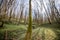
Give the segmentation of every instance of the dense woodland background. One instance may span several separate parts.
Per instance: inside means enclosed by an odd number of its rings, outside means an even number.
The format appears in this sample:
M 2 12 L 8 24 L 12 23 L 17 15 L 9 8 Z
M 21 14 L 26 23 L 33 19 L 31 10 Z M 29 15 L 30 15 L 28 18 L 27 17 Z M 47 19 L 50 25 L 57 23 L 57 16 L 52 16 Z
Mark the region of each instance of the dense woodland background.
M 56 0 L 45 0 L 47 1 L 43 0 L 0 0 L 0 40 L 60 40 L 60 5 L 59 7 L 60 3 L 59 5 L 57 3 L 59 2 Z

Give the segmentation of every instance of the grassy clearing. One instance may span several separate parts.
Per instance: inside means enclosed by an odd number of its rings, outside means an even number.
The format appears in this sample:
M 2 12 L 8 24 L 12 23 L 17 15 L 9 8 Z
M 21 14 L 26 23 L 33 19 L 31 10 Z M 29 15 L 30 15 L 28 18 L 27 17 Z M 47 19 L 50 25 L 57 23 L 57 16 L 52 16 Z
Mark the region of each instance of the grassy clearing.
M 0 28 L 0 40 L 4 40 L 5 32 L 7 31 L 8 38 L 9 40 L 14 37 L 15 38 L 19 38 L 24 32 L 25 34 L 25 32 L 27 28 L 27 26 L 25 25 L 21 25 L 23 24 L 19 25 L 8 24 L 4 24 L 4 27 L 2 28 Z
M 26 29 L 27 26 L 20 24 L 22 25 L 18 25 L 8 24 L 3 24 L 6 26 L 4 28 L 0 28 L 1 31 L 9 30 L 10 31 L 21 29 Z
M 53 30 L 48 28 L 40 27 L 40 29 L 38 28 L 34 30 L 36 32 L 33 32 L 32 36 L 33 34 L 33 40 L 44 40 L 42 39 L 47 40 L 54 40 L 57 36 Z M 34 36 L 34 34 L 35 34 L 35 35 Z
M 60 25 L 58 24 L 46 24 L 42 25 L 32 30 L 32 40 L 37 40 L 41 38 L 42 39 L 48 40 L 51 39 L 51 40 L 55 39 L 58 35 L 57 33 L 56 35 L 57 31 L 60 35 L 60 31 L 59 27 Z M 0 29 L 0 38 L 1 40 L 5 37 L 2 36 L 4 36 L 4 32 L 7 30 L 11 32 L 8 32 L 8 38 L 12 38 L 13 37 L 17 39 L 15 40 L 20 40 L 24 39 L 27 28 L 27 26 L 25 25 L 20 24 L 20 25 L 7 24 L 3 24 L 6 26 L 5 27 Z M 43 36 L 44 35 L 46 36 Z M 43 39 L 43 37 L 44 37 L 44 38 Z M 58 39 L 59 39 L 59 38 L 58 37 Z M 47 38 L 48 38 L 48 39 L 47 39 Z
M 60 40 L 60 24 L 54 23 L 53 24 L 43 24 L 39 26 L 39 27 L 33 30 L 33 34 L 32 34 L 34 37 L 33 37 L 34 39 L 33 40 L 42 40 L 42 39 L 45 39 L 45 40 Z M 43 38 L 42 35 L 45 35 L 45 37 Z M 36 37 L 36 36 L 38 36 Z M 40 38 L 41 37 L 41 39 Z M 43 31 L 44 31 L 44 32 Z M 43 33 L 42 33 L 43 32 Z M 37 38 L 38 37 L 38 38 Z

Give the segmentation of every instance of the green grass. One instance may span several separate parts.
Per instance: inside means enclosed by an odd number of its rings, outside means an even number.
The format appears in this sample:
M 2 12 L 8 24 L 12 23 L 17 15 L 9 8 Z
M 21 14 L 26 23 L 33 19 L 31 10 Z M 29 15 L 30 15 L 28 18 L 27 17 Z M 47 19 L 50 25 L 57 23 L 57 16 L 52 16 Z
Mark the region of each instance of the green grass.
M 43 25 L 41 25 L 32 30 L 32 36 L 34 37 L 32 38 L 33 40 L 38 40 L 40 36 L 42 36 L 42 34 L 44 34 L 46 38 L 45 38 L 45 40 L 49 40 L 49 39 L 46 39 L 48 38 L 51 37 L 51 39 L 53 40 L 53 37 L 55 38 L 56 37 L 58 36 L 57 31 L 60 34 L 60 24 L 56 24 L 55 22 L 54 24 L 43 24 Z M 0 38 L 4 38 L 3 36 L 4 36 L 4 32 L 7 30 L 7 31 L 10 31 L 8 32 L 8 38 L 12 38 L 12 37 L 17 38 L 18 40 L 21 40 L 24 39 L 27 28 L 29 26 L 21 24 L 20 25 L 13 25 L 13 24 L 4 24 L 4 28 L 0 28 Z M 38 39 L 34 39 L 38 37 Z M 42 33 L 44 31 L 45 33 Z M 51 34 L 52 36 L 49 36 Z M 54 36 L 52 37 L 52 36 Z M 50 34 L 49 33 L 50 33 Z M 52 33 L 52 34 L 51 33 Z M 59 38 L 58 38 L 59 39 Z
M 32 34 L 34 39 L 32 40 L 36 40 L 41 39 L 39 40 L 43 39 L 44 36 L 44 40 L 50 40 L 51 39 L 52 40 L 56 38 L 57 36 L 53 30 L 49 28 L 48 28 L 41 27 L 36 29 L 32 32 L 34 33 Z
M 39 26 L 39 27 L 33 30 L 33 35 L 34 37 L 33 38 L 35 38 L 36 37 L 36 38 L 39 37 L 39 35 L 43 34 L 42 31 L 44 31 L 45 33 L 44 34 L 45 34 L 45 37 L 47 37 L 47 38 L 45 38 L 45 40 L 50 40 L 50 39 L 53 40 L 54 39 L 55 40 L 56 39 L 56 40 L 60 40 L 60 24 L 57 24 L 57 23 L 52 23 L 52 24 L 43 24 Z M 52 36 L 47 36 L 51 34 Z M 34 40 L 38 40 L 38 39 L 34 39 Z M 51 37 L 51 38 L 48 37 Z M 39 29 L 41 29 L 39 30 Z M 52 36 L 54 36 L 52 37 Z M 54 38 L 56 38 L 54 39 Z M 46 34 L 45 33 L 46 33 Z M 52 34 L 51 33 L 52 33 Z M 35 36 L 34 35 L 35 35 Z M 37 35 L 38 35 L 38 36 Z M 37 36 L 37 37 L 36 37 Z
M 16 38 L 16 37 L 19 38 L 19 36 L 20 36 L 25 33 L 25 32 L 27 28 L 27 26 L 25 25 L 20 24 L 20 25 L 7 24 L 6 25 L 5 23 L 3 28 L 0 28 L 0 40 L 3 40 L 6 32 L 7 30 L 7 34 L 9 39 L 13 37 Z
M 4 24 L 4 28 L 0 28 L 1 31 L 9 30 L 10 31 L 21 29 L 26 29 L 27 26 L 20 24 L 22 25 L 18 25 L 8 24 Z

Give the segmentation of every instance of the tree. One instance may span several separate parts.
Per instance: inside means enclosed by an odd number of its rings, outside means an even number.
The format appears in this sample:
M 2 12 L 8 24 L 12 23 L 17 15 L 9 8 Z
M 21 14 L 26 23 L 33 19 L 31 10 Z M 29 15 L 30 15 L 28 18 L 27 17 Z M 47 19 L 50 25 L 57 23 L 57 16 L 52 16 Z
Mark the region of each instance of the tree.
M 0 27 L 3 27 L 4 23 L 5 20 L 4 20 L 6 17 L 7 6 L 6 2 L 7 4 L 7 0 L 6 1 L 2 0 L 1 2 L 0 9 L 0 20 L 1 24 Z
M 47 17 L 48 20 L 51 25 L 51 21 L 47 11 L 45 6 L 43 2 L 43 0 L 42 0 L 42 4 L 45 10 Z
M 23 15 L 24 7 L 24 0 L 21 0 L 20 7 L 20 17 L 19 21 L 20 23 L 23 19 Z
M 25 11 L 24 22 L 26 25 L 27 17 L 27 11 Z
M 31 40 L 32 34 L 32 15 L 31 10 L 32 12 L 31 7 L 31 0 L 29 0 L 29 23 L 27 31 L 25 38 L 25 40 Z
M 38 23 L 38 17 L 37 19 L 38 14 L 37 16 L 37 11 L 35 9 L 34 12 L 35 22 Z
M 49 0 L 51 12 L 51 20 L 54 21 L 52 22 L 57 21 L 57 23 L 60 23 L 60 22 L 59 19 L 60 21 L 59 14 L 57 7 L 55 5 L 55 0 Z
M 12 2 L 15 0 L 9 0 L 8 6 L 9 4 L 10 8 L 9 6 L 10 10 L 9 8 L 10 12 L 9 17 L 9 22 L 11 22 L 12 15 L 11 17 L 11 15 L 13 10 L 12 10 L 15 4 Z

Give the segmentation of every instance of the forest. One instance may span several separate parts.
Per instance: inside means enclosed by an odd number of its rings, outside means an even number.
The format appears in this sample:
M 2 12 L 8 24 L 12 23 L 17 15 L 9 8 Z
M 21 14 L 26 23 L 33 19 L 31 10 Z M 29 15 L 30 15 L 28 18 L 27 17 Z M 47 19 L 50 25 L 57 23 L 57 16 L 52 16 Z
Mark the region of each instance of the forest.
M 0 40 L 60 40 L 60 0 L 0 0 Z

